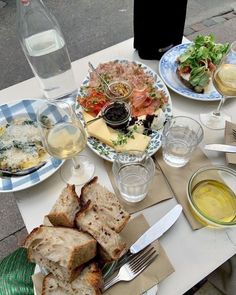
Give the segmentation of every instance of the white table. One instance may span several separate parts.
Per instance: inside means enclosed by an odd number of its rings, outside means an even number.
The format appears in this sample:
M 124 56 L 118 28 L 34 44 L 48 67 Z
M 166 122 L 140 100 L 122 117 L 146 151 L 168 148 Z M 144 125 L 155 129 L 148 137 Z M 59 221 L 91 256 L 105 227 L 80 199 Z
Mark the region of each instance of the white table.
M 176 271 L 160 283 L 158 295 L 177 295 L 185 292 L 227 260 L 236 253 L 236 229 L 225 229 L 221 230 L 204 228 L 199 230 L 193 231 L 183 214 L 177 222 L 160 240 L 166 251 L 169 258 Z M 47 180 L 27 190 L 15 193 L 15 197 L 28 231 L 41 224 L 44 216 L 48 212 L 58 196 L 64 184 L 61 180 L 58 172 Z M 90 61 L 95 65 L 100 62 L 110 60 L 117 57 L 140 61 L 151 67 L 154 71 L 158 71 L 158 61 L 151 61 L 141 60 L 133 49 L 133 38 L 76 61 L 73 64 L 77 84 L 80 85 L 87 73 L 88 69 L 88 61 Z M 170 91 L 172 99 L 174 115 L 187 115 L 199 120 L 199 113 L 213 110 L 216 106 L 217 102 L 207 102 L 196 101 L 182 97 Z M 0 91 L 0 98 L 1 104 L 25 98 L 39 98 L 41 95 L 37 84 L 34 78 Z M 144 211 L 147 219 L 150 224 L 155 222 L 176 204 L 176 200 L 172 199 L 156 205 Z M 86 149 L 85 153 L 89 154 L 95 160 L 96 173 L 99 177 L 100 181 L 110 189 L 112 189 L 109 179 L 103 167 L 103 161 L 90 151 Z M 223 142 L 223 130 L 217 131 L 205 129 L 205 138 L 202 144 L 214 142 Z M 221 164 L 225 164 L 224 155 L 216 152 L 207 153 L 212 162 Z M 236 101 L 232 99 L 225 103 L 224 110 L 233 116 L 236 111 Z

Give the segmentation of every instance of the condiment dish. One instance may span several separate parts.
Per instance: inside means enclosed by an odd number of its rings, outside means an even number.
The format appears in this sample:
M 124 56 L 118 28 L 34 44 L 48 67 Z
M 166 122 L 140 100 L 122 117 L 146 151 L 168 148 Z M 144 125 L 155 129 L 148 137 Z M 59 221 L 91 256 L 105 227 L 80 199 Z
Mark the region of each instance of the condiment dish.
M 236 226 L 236 171 L 224 166 L 206 166 L 208 167 L 203 167 L 196 171 L 190 178 L 187 188 L 187 195 L 190 206 L 194 216 L 203 224 L 214 227 L 229 227 Z

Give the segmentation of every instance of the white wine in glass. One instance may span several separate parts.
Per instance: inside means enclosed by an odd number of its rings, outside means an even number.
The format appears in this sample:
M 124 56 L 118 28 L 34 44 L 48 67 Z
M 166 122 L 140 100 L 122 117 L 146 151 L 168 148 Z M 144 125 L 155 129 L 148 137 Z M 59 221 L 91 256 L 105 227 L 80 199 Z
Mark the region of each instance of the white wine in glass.
M 63 180 L 67 183 L 78 185 L 82 185 L 91 179 L 94 173 L 94 166 L 86 156 L 77 155 L 85 149 L 87 141 L 87 136 L 82 124 L 72 109 L 70 105 L 64 102 L 57 103 L 42 101 L 38 110 L 37 117 L 42 137 L 42 140 L 45 148 L 49 154 L 56 158 L 63 159 L 68 159 L 61 169 L 61 175 Z
M 213 79 L 213 83 L 218 92 L 222 95 L 220 102 L 216 110 L 210 113 L 200 114 L 200 119 L 203 124 L 207 127 L 211 129 L 225 129 L 225 121 L 231 121 L 231 117 L 221 111 L 223 105 L 225 100 L 229 97 L 236 97 L 236 42 L 233 42 L 228 53 L 223 59 L 220 64 L 215 71 L 212 78 Z

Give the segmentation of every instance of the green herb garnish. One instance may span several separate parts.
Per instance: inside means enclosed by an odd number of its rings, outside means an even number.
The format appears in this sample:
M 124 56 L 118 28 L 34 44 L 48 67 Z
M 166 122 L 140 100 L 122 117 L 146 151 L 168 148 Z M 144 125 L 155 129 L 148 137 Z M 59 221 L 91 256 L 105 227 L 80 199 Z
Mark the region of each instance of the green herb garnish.
M 129 132 L 125 134 L 126 133 L 119 132 L 118 135 L 117 139 L 112 141 L 112 142 L 114 146 L 118 146 L 126 144 L 129 138 L 135 139 L 134 138 L 133 130 L 130 130 Z
M 22 124 L 23 125 L 34 125 L 35 127 L 36 124 L 37 123 L 31 120 L 24 120 Z

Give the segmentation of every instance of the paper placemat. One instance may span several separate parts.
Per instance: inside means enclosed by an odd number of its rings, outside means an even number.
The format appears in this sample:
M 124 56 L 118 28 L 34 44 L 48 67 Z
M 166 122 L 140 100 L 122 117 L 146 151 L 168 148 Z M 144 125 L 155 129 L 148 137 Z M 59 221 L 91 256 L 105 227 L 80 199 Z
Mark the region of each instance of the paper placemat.
M 157 241 L 152 244 L 156 249 L 159 254 L 152 264 L 146 269 L 137 277 L 133 281 L 129 282 L 121 282 L 106 291 L 104 294 L 109 295 L 132 294 L 140 294 L 144 292 L 163 280 L 172 273 L 174 272 L 174 269 L 166 254 L 164 249 L 158 241 Z M 141 214 L 136 217 L 132 219 L 121 233 L 122 237 L 127 241 L 128 246 L 131 246 L 149 227 L 149 226 L 144 216 Z
M 201 150 L 199 147 L 194 152 L 192 157 L 190 161 L 183 167 L 176 168 L 172 167 L 165 163 L 162 156 L 162 151 L 158 151 L 155 156 L 157 164 L 158 164 L 169 183 L 169 184 L 173 191 L 174 195 L 183 208 L 184 213 L 191 226 L 195 230 L 204 227 L 204 225 L 197 221 L 194 217 L 191 211 L 187 198 L 187 185 L 189 180 L 193 173 L 200 168 L 207 165 L 212 165 L 210 161 L 207 157 Z
M 159 254 L 152 264 L 148 267 L 138 276 L 134 280 L 130 282 L 122 282 L 118 283 L 103 293 L 109 295 L 132 294 L 141 294 L 163 280 L 172 273 L 175 271 L 165 252 L 163 248 L 157 240 L 153 245 Z M 125 228 L 122 232 L 122 236 L 127 242 L 128 246 L 132 245 L 149 227 L 147 222 L 143 215 L 139 215 L 131 220 L 129 222 Z M 35 294 L 41 295 L 43 276 L 39 273 L 32 276 L 34 284 L 35 290 Z M 149 291 L 145 294 L 149 295 Z
M 146 195 L 145 199 L 139 202 L 135 203 L 131 203 L 127 202 L 121 197 L 118 189 L 115 183 L 115 180 L 112 171 L 112 163 L 105 161 L 104 162 L 104 166 L 105 166 L 112 185 L 115 193 L 119 198 L 119 200 L 122 205 L 125 209 L 127 211 L 131 214 L 142 210 L 160 202 L 169 199 L 173 198 L 173 194 L 166 179 L 161 171 L 157 166 L 156 168 L 154 178 L 153 180 L 147 196 Z
M 226 121 L 225 130 L 225 142 L 226 144 L 235 145 L 236 147 L 236 140 L 234 136 L 233 135 L 232 130 L 236 130 L 236 124 L 231 122 Z M 226 153 L 226 159 L 227 163 L 234 164 L 236 164 L 236 153 Z

